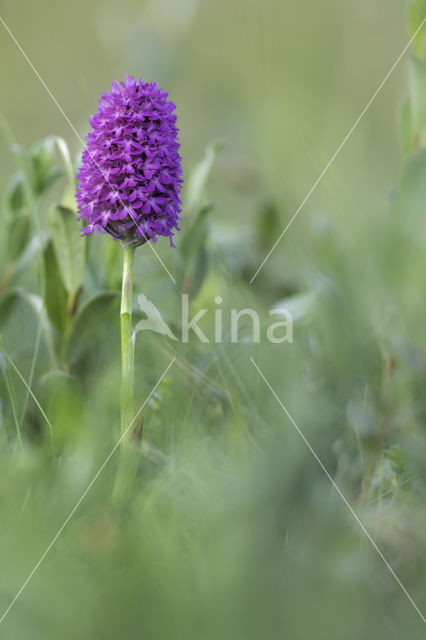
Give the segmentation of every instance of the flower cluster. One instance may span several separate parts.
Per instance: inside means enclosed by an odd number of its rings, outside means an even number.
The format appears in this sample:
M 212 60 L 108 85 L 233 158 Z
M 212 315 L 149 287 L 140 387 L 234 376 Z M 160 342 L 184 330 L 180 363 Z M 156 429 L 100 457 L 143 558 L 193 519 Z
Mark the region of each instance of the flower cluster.
M 132 77 L 126 76 L 125 82 L 113 82 L 110 93 L 102 94 L 97 112 L 90 120 L 91 130 L 87 137 L 87 146 L 83 153 L 81 166 L 77 176 L 78 184 L 76 196 L 78 204 L 79 219 L 84 218 L 87 225 L 82 230 L 83 235 L 97 231 L 110 233 L 114 238 L 139 246 L 148 240 L 155 240 L 157 236 L 168 236 L 173 247 L 172 237 L 178 225 L 181 208 L 180 191 L 183 180 L 179 151 L 178 130 L 176 124 L 175 105 L 167 99 L 168 94 L 160 90 L 155 83 L 147 83 L 142 79 L 137 81 Z

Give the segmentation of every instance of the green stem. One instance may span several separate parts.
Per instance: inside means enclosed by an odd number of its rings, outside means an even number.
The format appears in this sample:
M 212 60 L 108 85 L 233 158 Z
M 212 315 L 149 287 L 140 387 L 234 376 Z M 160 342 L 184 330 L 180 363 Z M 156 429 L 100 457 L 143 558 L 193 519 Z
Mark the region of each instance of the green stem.
M 134 353 L 132 335 L 132 310 L 133 288 L 133 276 L 135 251 L 134 246 L 130 245 L 123 248 L 124 254 L 123 265 L 122 292 L 120 313 L 121 335 L 121 362 L 122 366 L 121 395 L 121 434 L 125 432 L 133 418 L 134 412 L 134 395 L 133 391 L 134 381 Z
M 122 436 L 127 431 L 134 417 L 134 346 L 132 337 L 132 309 L 134 261 L 135 249 L 131 245 L 124 248 L 121 307 L 120 312 L 121 338 L 121 362 L 122 366 L 121 393 L 121 432 Z M 121 444 L 119 461 L 112 494 L 112 503 L 115 508 L 121 508 L 126 502 L 131 493 L 137 473 L 139 453 L 131 444 L 127 433 Z

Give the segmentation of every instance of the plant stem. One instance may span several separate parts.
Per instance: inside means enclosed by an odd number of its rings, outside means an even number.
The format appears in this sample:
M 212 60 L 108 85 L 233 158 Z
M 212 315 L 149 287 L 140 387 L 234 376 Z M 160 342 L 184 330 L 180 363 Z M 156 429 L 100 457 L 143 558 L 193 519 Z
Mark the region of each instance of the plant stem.
M 133 418 L 134 412 L 134 394 L 133 390 L 134 382 L 134 350 L 132 336 L 132 310 L 133 288 L 133 277 L 135 250 L 133 246 L 129 245 L 123 249 L 124 253 L 123 266 L 122 291 L 120 315 L 121 331 L 121 357 L 122 369 L 121 392 L 121 434 L 125 432 Z
M 122 368 L 120 413 L 121 417 L 121 435 L 126 432 L 134 417 L 134 346 L 132 332 L 132 308 L 133 286 L 133 276 L 135 249 L 130 245 L 124 248 L 121 307 L 120 312 L 121 338 L 121 360 Z M 124 437 L 121 443 L 119 461 L 112 494 L 112 503 L 115 508 L 121 508 L 126 502 L 131 493 L 137 472 L 139 454 L 131 445 L 128 437 Z

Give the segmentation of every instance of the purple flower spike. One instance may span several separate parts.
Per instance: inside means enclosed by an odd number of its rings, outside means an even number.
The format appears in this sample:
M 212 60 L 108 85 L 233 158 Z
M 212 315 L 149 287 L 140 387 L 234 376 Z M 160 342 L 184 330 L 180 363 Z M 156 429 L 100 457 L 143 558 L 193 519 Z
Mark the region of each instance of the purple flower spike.
M 175 105 L 167 99 L 168 94 L 160 90 L 155 83 L 146 83 L 143 79 L 137 80 L 126 75 L 125 82 L 113 82 L 110 93 L 102 94 L 97 113 L 90 118 L 91 130 L 86 139 L 87 147 L 82 154 L 82 164 L 77 175 L 78 185 L 76 193 L 79 217 L 85 219 L 86 225 L 82 230 L 82 236 L 96 231 L 110 234 L 124 243 L 139 246 L 150 240 L 155 241 L 157 236 L 168 236 L 173 247 L 172 237 L 178 225 L 181 208 L 180 191 L 183 182 L 176 117 L 173 113 Z

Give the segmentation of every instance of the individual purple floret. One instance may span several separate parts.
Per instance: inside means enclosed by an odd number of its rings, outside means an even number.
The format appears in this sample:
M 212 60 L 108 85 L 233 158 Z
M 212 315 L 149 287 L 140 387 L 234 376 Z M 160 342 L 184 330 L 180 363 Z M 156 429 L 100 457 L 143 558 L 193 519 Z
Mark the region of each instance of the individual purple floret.
M 138 246 L 149 240 L 155 241 L 157 236 L 168 236 L 173 247 L 172 237 L 178 225 L 181 208 L 180 191 L 183 180 L 179 150 L 178 129 L 176 125 L 175 104 L 167 100 L 168 94 L 160 90 L 154 82 L 150 83 L 127 76 L 124 82 L 113 81 L 110 93 L 104 93 L 100 99 L 97 113 L 90 118 L 91 130 L 86 139 L 88 147 L 83 151 L 81 167 L 77 175 L 78 185 L 76 194 L 78 205 L 79 219 L 84 218 L 87 225 L 82 230 L 82 236 L 96 231 L 110 233 L 113 237 L 126 243 Z

